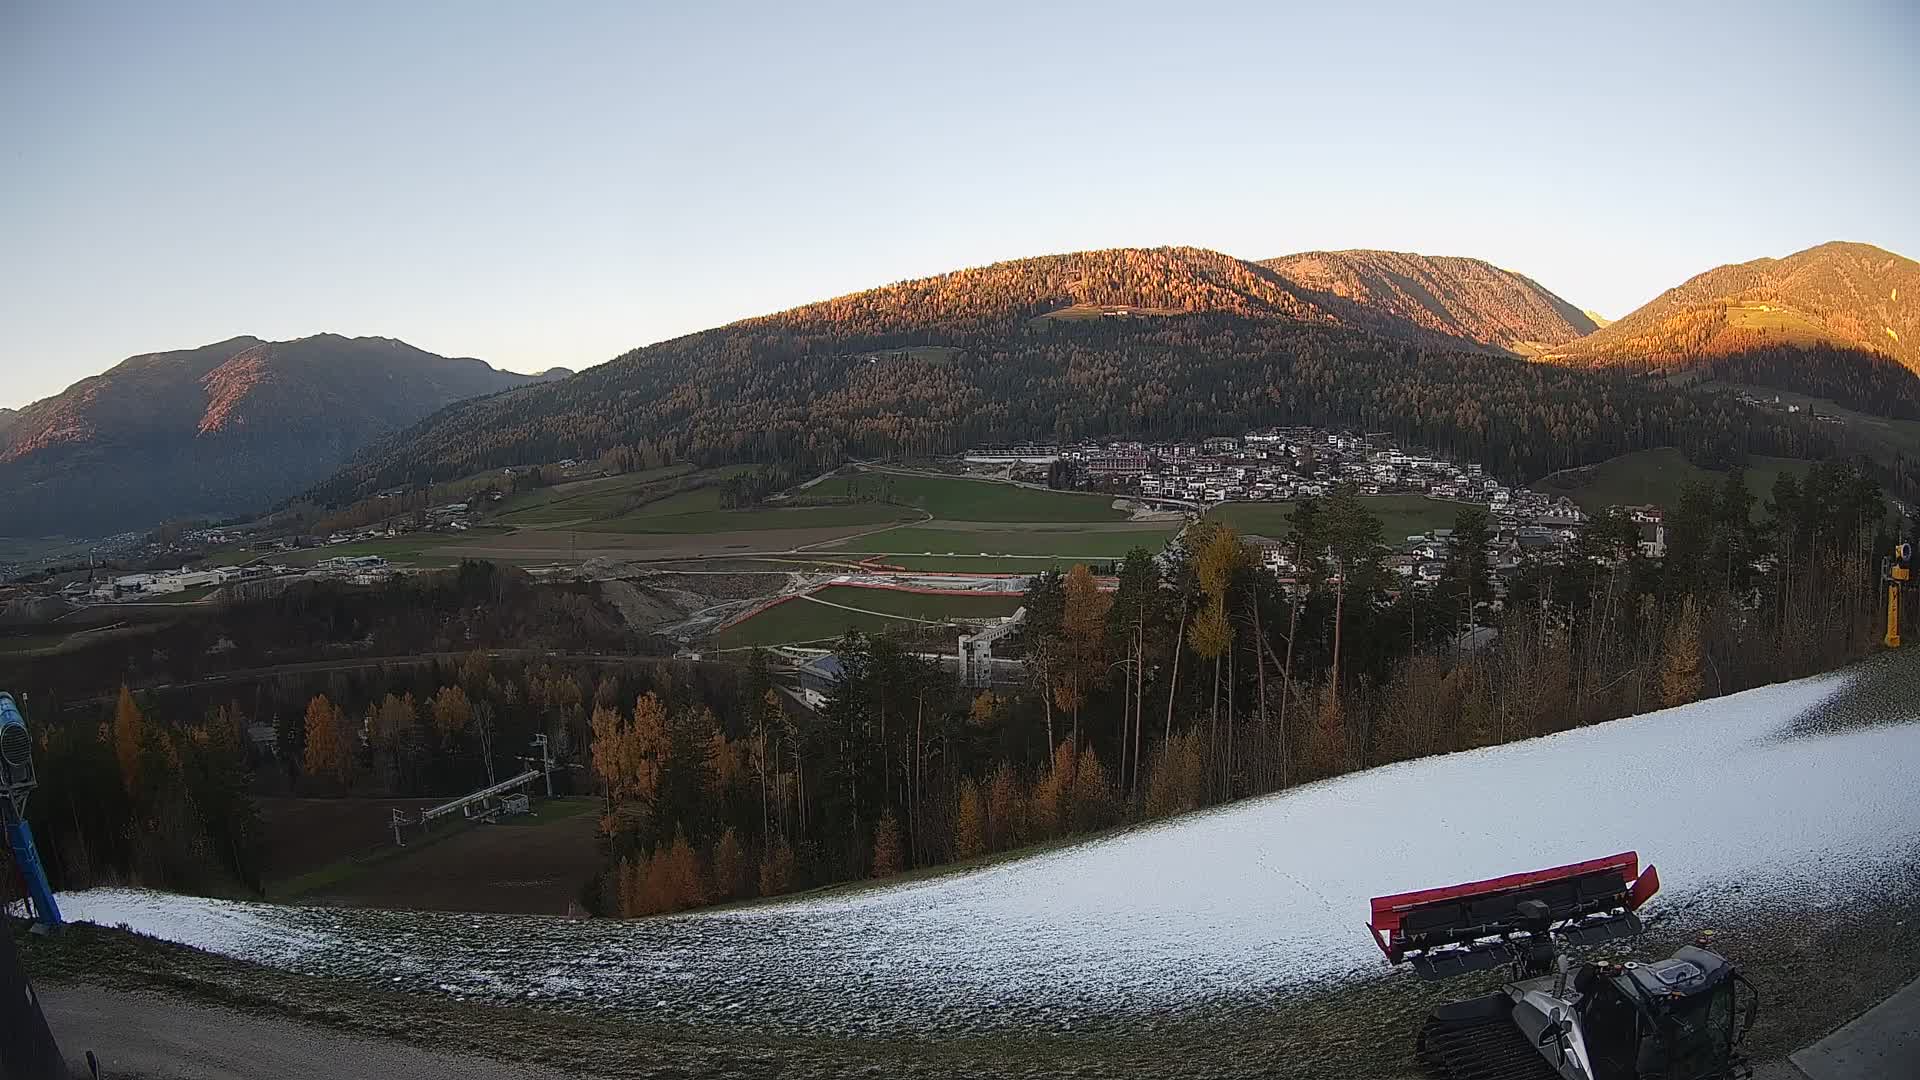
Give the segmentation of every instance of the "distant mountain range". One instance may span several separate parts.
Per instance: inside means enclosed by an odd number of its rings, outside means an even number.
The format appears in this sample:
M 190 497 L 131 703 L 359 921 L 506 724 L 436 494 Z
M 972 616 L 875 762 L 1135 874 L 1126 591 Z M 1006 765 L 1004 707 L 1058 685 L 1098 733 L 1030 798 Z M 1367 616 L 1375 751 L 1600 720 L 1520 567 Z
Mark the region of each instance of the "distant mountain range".
M 1633 316 L 1602 330 L 1589 314 L 1523 275 L 1477 260 L 1380 251 L 1311 252 L 1252 263 L 1194 247 L 1108 250 L 1017 260 L 899 283 L 739 322 L 636 350 L 572 379 L 457 405 L 370 450 L 313 494 L 337 503 L 421 477 L 450 478 L 501 465 L 596 454 L 626 444 L 654 458 L 823 464 L 851 455 L 940 454 L 985 441 L 1209 434 L 1276 422 L 1361 426 L 1480 461 L 1517 480 L 1629 450 L 1677 444 L 1700 460 L 1728 462 L 1749 453 L 1831 453 L 1831 433 L 1743 406 L 1730 394 L 1599 362 L 1581 344 L 1629 335 L 1642 319 Z M 1728 374 L 1824 393 L 1834 382 L 1776 363 Z M 1836 299 L 1824 309 L 1828 326 L 1877 318 Z M 1832 362 L 1886 367 L 1881 353 L 1863 352 Z M 1912 265 L 1876 249 L 1858 249 L 1860 259 Z
M 1699 460 L 1734 461 L 1746 453 L 1833 453 L 1833 432 L 1741 405 L 1718 387 L 1740 383 L 1828 397 L 1875 414 L 1920 418 L 1920 264 L 1866 244 L 1829 243 L 1792 255 L 1711 269 L 1610 324 L 1520 274 L 1476 259 L 1364 250 L 1302 253 L 1253 262 L 1197 248 L 1117 249 L 1016 260 L 885 286 L 649 345 L 573 377 L 516 375 L 383 339 L 322 336 L 275 344 L 244 337 L 194 350 L 137 357 L 0 421 L 0 495 L 10 507 L 6 535 L 101 532 L 191 515 L 259 510 L 302 490 L 336 506 L 391 486 L 631 447 L 651 459 L 832 464 L 850 455 L 937 454 L 988 441 L 1208 434 L 1277 422 L 1366 427 L 1488 465 L 1515 480 L 1649 446 L 1679 445 Z
M 0 535 L 98 535 L 191 516 L 223 516 L 263 509 L 327 477 L 366 443 L 417 421 L 449 403 L 571 374 L 560 368 L 536 378 L 496 369 L 478 359 L 441 357 L 393 339 L 323 334 L 282 343 L 241 336 L 201 348 L 137 355 L 50 398 L 0 417 Z

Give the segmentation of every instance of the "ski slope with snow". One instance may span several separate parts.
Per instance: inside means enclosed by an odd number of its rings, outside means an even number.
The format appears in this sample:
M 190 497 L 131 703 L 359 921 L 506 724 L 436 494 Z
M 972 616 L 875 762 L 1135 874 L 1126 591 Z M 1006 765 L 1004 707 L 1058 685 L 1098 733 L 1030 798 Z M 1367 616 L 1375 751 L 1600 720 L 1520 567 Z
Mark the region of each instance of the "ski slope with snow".
M 1250 1000 L 1386 970 L 1365 928 L 1370 896 L 1482 878 L 1632 850 L 1659 867 L 1665 889 L 1650 907 L 1733 924 L 1753 916 L 1847 904 L 1913 863 L 1920 848 L 1920 723 L 1919 664 L 1902 658 L 1511 745 L 1379 768 L 1025 859 L 909 884 L 704 914 L 630 922 L 279 907 L 127 890 L 95 890 L 61 895 L 66 914 L 289 969 L 480 999 L 846 1031 L 982 1029 L 1009 1022 L 1075 1026 L 1093 1016 Z

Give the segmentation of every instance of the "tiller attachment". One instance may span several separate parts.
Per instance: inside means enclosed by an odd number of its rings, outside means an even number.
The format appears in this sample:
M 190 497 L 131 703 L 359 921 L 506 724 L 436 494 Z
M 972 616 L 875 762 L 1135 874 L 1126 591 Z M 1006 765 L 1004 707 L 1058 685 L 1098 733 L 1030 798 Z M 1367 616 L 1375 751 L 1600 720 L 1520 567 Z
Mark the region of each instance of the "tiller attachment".
M 1660 888 L 1657 872 L 1651 865 L 1641 870 L 1636 851 L 1609 857 L 1492 879 L 1373 898 L 1369 929 L 1391 963 L 1409 962 L 1424 978 L 1439 979 L 1517 962 L 1525 973 L 1544 973 L 1552 969 L 1554 937 L 1573 945 L 1588 945 L 1638 935 L 1644 929 L 1635 912 Z

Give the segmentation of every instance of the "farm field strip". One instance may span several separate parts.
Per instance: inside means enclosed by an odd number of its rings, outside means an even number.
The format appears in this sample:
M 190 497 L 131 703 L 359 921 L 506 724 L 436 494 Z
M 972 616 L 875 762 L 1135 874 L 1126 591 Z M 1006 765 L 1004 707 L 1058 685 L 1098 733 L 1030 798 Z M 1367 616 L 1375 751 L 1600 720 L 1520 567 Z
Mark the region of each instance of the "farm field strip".
M 874 471 L 850 475 L 842 474 L 827 478 L 807 490 L 806 495 L 827 498 L 877 497 L 883 490 L 891 503 L 923 510 L 937 519 L 991 522 L 1047 522 L 1052 523 L 1125 521 L 1127 513 L 1113 508 L 1113 496 L 1033 488 L 989 480 L 884 471 Z
M 1125 528 L 1108 528 L 1090 531 L 1070 526 L 1040 526 L 1018 523 L 970 523 L 966 528 L 948 528 L 943 521 L 924 526 L 908 526 L 832 545 L 828 550 L 889 556 L 936 555 L 967 556 L 1015 555 L 1052 556 L 1069 559 L 1120 559 L 1136 546 L 1157 552 L 1178 530 L 1160 522 Z
M 768 506 L 736 509 L 721 509 L 715 508 L 672 513 L 633 514 L 609 520 L 581 523 L 578 531 L 600 533 L 644 533 L 668 535 L 695 535 L 712 533 L 875 525 L 908 520 L 920 516 L 910 509 L 876 504 L 859 504 L 799 507 Z

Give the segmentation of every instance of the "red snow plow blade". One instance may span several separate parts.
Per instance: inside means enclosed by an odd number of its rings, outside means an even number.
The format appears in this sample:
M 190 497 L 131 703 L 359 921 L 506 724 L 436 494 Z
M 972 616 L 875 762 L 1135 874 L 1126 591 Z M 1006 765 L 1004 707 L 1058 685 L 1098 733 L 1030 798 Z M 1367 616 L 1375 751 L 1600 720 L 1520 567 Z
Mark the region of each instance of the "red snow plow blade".
M 1553 932 L 1576 944 L 1589 944 L 1637 934 L 1643 929 L 1634 912 L 1660 888 L 1657 871 L 1650 865 L 1642 872 L 1636 851 L 1599 859 L 1468 883 L 1372 898 L 1370 930 L 1391 964 L 1411 958 L 1423 975 L 1438 977 L 1497 966 L 1509 954 L 1499 948 L 1451 948 L 1515 934 L 1541 932 L 1554 924 L 1563 924 Z

